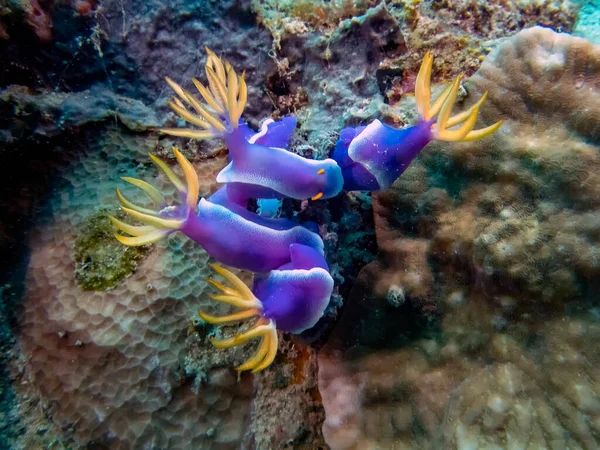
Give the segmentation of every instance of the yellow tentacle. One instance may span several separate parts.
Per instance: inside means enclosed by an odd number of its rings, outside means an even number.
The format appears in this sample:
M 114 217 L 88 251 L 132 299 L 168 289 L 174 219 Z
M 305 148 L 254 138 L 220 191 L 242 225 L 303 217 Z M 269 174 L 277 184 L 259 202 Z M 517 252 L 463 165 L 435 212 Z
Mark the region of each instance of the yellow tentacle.
M 463 124 L 462 126 L 455 130 L 448 130 L 447 127 L 444 129 L 439 131 L 438 138 L 450 142 L 457 142 L 462 140 L 473 128 L 477 120 L 478 112 L 477 108 L 473 110 L 468 118 Z
M 252 371 L 254 373 L 261 371 L 269 366 L 274 360 L 276 356 L 278 348 L 278 339 L 276 330 L 273 328 L 270 333 L 263 338 L 263 340 L 267 341 L 268 350 L 262 362 L 258 365 L 253 368 Z
M 220 114 L 224 112 L 223 107 L 215 100 L 213 96 L 196 78 L 192 78 L 192 82 L 200 93 L 203 98 L 210 107 L 216 112 Z
M 212 344 L 217 348 L 221 349 L 230 348 L 241 344 L 246 342 L 251 339 L 263 336 L 269 332 L 272 327 L 270 320 L 269 323 L 259 322 L 254 326 L 249 329 L 243 333 L 237 334 L 231 338 L 223 339 L 211 339 Z
M 144 214 L 158 216 L 158 212 L 155 211 L 150 209 L 141 207 L 137 205 L 136 205 L 125 198 L 118 188 L 117 189 L 117 196 L 122 205 L 132 210 L 134 210 Z
M 156 228 L 152 226 L 148 225 L 142 226 L 136 226 L 128 224 L 117 219 L 115 217 L 109 216 L 109 218 L 115 227 L 120 230 L 135 237 L 145 235 L 156 230 Z
M 234 295 L 225 295 L 213 294 L 208 296 L 213 300 L 225 303 L 241 308 L 245 308 L 254 307 L 260 306 L 260 303 L 250 302 L 239 297 L 237 293 Z
M 166 80 L 177 96 L 169 102 L 169 106 L 181 117 L 189 123 L 201 128 L 202 130 L 165 128 L 159 130 L 169 135 L 199 139 L 203 139 L 218 136 L 237 127 L 247 101 L 247 88 L 243 74 L 239 77 L 229 62 L 224 62 L 207 48 L 208 57 L 205 66 L 206 77 L 208 81 L 208 88 L 193 77 L 192 81 L 206 104 L 201 103 L 195 96 L 167 77 Z M 192 113 L 184 104 L 188 105 L 196 111 L 197 115 Z
M 213 324 L 223 324 L 263 315 L 262 303 L 254 295 L 248 286 L 233 273 L 219 266 L 211 265 L 213 269 L 227 281 L 233 287 L 228 287 L 212 279 L 206 280 L 227 295 L 210 295 L 212 299 L 233 305 L 242 309 L 242 311 L 219 317 L 206 314 L 200 311 L 198 313 L 202 319 Z M 255 353 L 245 362 L 236 368 L 236 370 L 250 370 L 254 372 L 264 369 L 273 362 L 277 351 L 278 342 L 276 326 L 273 320 L 261 317 L 251 328 L 230 338 L 222 339 L 211 339 L 212 345 L 219 349 L 230 348 L 244 343 L 253 338 L 261 338 L 261 341 Z
M 186 181 L 186 203 L 191 209 L 196 210 L 198 202 L 199 192 L 199 181 L 197 173 L 190 162 L 181 153 L 176 147 L 173 147 L 173 151 L 176 157 L 176 158 L 183 170 Z
M 239 321 L 251 318 L 260 314 L 260 311 L 256 308 L 252 308 L 250 309 L 231 314 L 223 316 L 215 316 L 211 315 L 198 311 L 199 316 L 206 322 L 208 323 L 217 325 L 230 323 Z
M 125 245 L 130 246 L 137 246 L 150 244 L 156 242 L 160 240 L 168 235 L 168 231 L 162 230 L 155 230 L 155 231 L 142 235 L 133 237 L 123 236 L 115 233 L 115 238 Z
M 165 199 L 161 193 L 158 190 L 148 183 L 142 180 L 136 178 L 128 177 L 121 177 L 121 179 L 139 188 L 145 192 L 150 198 L 154 203 L 160 206 L 165 203 Z
M 154 164 L 164 172 L 167 177 L 179 192 L 184 193 L 186 188 L 177 175 L 160 159 L 153 155 L 154 154 L 149 153 L 148 155 Z
M 488 136 L 492 134 L 498 130 L 502 126 L 503 121 L 501 120 L 490 126 L 477 130 L 469 132 L 461 141 L 464 142 L 477 140 Z
M 211 138 L 214 137 L 214 133 L 212 131 L 202 130 L 185 129 L 169 128 L 162 128 L 158 131 L 173 136 L 181 137 L 185 137 L 198 140 Z
M 266 337 L 262 338 L 258 347 L 255 353 L 245 362 L 235 369 L 239 371 L 250 370 L 254 368 L 262 362 L 269 351 L 270 343 L 269 339 L 268 340 Z
M 211 268 L 214 270 L 232 285 L 241 298 L 247 301 L 252 301 L 256 299 L 256 298 L 248 286 L 244 282 L 231 272 L 215 264 L 210 264 Z
M 167 219 L 142 213 L 135 210 L 131 209 L 121 206 L 121 209 L 125 212 L 143 223 L 153 226 L 153 227 L 168 230 L 175 230 L 181 227 L 184 222 L 183 220 Z

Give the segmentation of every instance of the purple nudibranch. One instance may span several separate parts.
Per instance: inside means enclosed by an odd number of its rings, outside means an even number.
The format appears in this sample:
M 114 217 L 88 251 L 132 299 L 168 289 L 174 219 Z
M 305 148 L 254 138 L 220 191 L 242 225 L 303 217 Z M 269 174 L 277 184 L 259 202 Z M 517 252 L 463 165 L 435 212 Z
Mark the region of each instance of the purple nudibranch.
M 494 133 L 502 122 L 474 131 L 479 109 L 487 97 L 486 92 L 477 103 L 464 112 L 450 116 L 460 87 L 461 76 L 457 77 L 435 101 L 431 103 L 430 80 L 433 58 L 427 52 L 416 80 L 415 95 L 419 122 L 414 126 L 396 130 L 376 119 L 370 125 L 343 129 L 330 159 L 311 160 L 288 151 L 287 147 L 296 126 L 296 119 L 288 115 L 279 121 L 267 120 L 256 134 L 240 119 L 248 97 L 244 75 L 238 76 L 228 62 L 224 63 L 209 49 L 205 68 L 209 88 L 192 79 L 205 104 L 167 77 L 168 82 L 177 95 L 168 103 L 178 115 L 199 129 L 168 128 L 160 130 L 170 135 L 200 139 L 217 137 L 223 139 L 229 150 L 229 164 L 217 175 L 217 181 L 226 185 L 209 198 L 198 201 L 199 181 L 191 163 L 175 148 L 174 153 L 184 172 L 186 183 L 182 182 L 165 163 L 150 155 L 176 187 L 183 199 L 182 206 L 169 206 L 160 192 L 144 181 L 125 176 L 124 180 L 142 189 L 159 209 L 154 210 L 134 205 L 117 190 L 124 211 L 145 225 L 136 226 L 111 218 L 117 229 L 131 236 L 115 235 L 125 245 L 142 245 L 152 243 L 178 230 L 199 244 L 213 257 L 222 263 L 257 273 L 253 288 L 249 288 L 234 274 L 219 266 L 212 266 L 231 286 L 226 286 L 212 279 L 207 281 L 223 292 L 211 298 L 239 308 L 238 312 L 224 316 L 213 316 L 199 312 L 204 321 L 214 324 L 222 324 L 257 317 L 258 321 L 249 329 L 228 339 L 212 340 L 217 348 L 228 348 L 258 337 L 261 341 L 255 354 L 237 369 L 259 371 L 272 364 L 277 351 L 277 330 L 299 333 L 315 325 L 328 305 L 334 284 L 324 257 L 323 242 L 319 235 L 289 220 L 264 218 L 246 209 L 249 199 L 326 199 L 338 195 L 343 189 L 374 191 L 389 188 L 431 140 L 460 141 L 476 140 Z

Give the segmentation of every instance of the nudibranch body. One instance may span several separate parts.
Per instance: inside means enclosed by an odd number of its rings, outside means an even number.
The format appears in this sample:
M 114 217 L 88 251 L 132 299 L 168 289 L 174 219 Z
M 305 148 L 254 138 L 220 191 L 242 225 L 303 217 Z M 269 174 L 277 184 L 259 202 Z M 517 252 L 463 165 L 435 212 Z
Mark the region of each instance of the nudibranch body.
M 478 115 L 479 109 L 487 97 L 487 93 L 474 105 L 466 111 L 451 117 L 451 110 L 457 98 L 461 77 L 457 77 L 430 106 L 430 79 L 433 59 L 429 51 L 425 57 L 416 80 L 415 94 L 419 119 L 415 126 L 399 129 L 392 128 L 377 120 L 365 127 L 347 128 L 342 131 L 333 153 L 333 157 L 341 167 L 346 190 L 365 190 L 372 191 L 389 188 L 427 144 L 433 140 L 460 142 L 475 140 L 491 135 L 501 126 L 501 121 L 485 128 L 473 131 Z M 450 129 L 458 125 L 457 129 Z
M 168 82 L 177 95 L 169 104 L 178 115 L 191 124 L 198 126 L 201 130 L 172 128 L 161 129 L 166 134 L 197 139 L 222 138 L 229 150 L 230 164 L 218 174 L 217 181 L 228 184 L 228 189 L 236 190 L 231 199 L 241 204 L 249 198 L 273 198 L 316 199 L 333 197 L 342 190 L 343 180 L 340 168 L 334 160 L 309 160 L 285 149 L 296 126 L 295 119 L 289 118 L 276 122 L 270 121 L 255 135 L 240 119 L 247 100 L 247 90 L 243 75 L 239 77 L 228 62 L 224 63 L 208 49 L 208 59 L 205 67 L 208 81 L 208 89 L 194 78 L 194 83 L 205 103 L 200 102 L 196 97 L 168 78 Z
M 215 300 L 226 303 L 238 308 L 238 312 L 224 316 L 212 316 L 199 311 L 200 318 L 211 324 L 226 324 L 256 317 L 260 318 L 251 328 L 228 339 L 212 340 L 213 345 L 218 348 L 228 348 L 244 343 L 250 339 L 260 337 L 261 341 L 255 354 L 237 369 L 259 371 L 271 364 L 276 354 L 278 343 L 277 330 L 294 333 L 299 333 L 314 326 L 322 316 L 331 296 L 334 283 L 322 254 L 314 249 L 300 244 L 294 244 L 291 248 L 292 259 L 285 269 L 271 271 L 266 276 L 256 279 L 252 291 L 232 273 L 218 266 L 212 266 L 231 286 L 226 286 L 214 280 L 206 280 L 221 290 L 222 294 L 210 296 Z
M 180 231 L 199 244 L 213 257 L 222 263 L 241 269 L 256 272 L 268 272 L 285 265 L 291 261 L 290 246 L 297 243 L 307 246 L 322 254 L 323 250 L 323 242 L 319 236 L 306 228 L 286 219 L 271 219 L 262 217 L 243 208 L 229 201 L 221 189 L 208 199 L 202 199 L 198 202 L 199 181 L 191 164 L 178 150 L 174 149 L 175 156 L 183 169 L 186 180 L 185 186 L 165 163 L 152 156 L 152 160 L 163 170 L 179 191 L 184 199 L 183 206 L 167 206 L 162 195 L 148 183 L 132 178 L 125 178 L 126 181 L 142 189 L 159 207 L 158 211 L 138 206 L 129 201 L 118 190 L 118 195 L 122 205 L 122 210 L 145 225 L 141 226 L 133 226 L 111 217 L 116 228 L 132 236 L 116 235 L 117 239 L 127 246 L 143 245 L 155 242 L 176 231 Z

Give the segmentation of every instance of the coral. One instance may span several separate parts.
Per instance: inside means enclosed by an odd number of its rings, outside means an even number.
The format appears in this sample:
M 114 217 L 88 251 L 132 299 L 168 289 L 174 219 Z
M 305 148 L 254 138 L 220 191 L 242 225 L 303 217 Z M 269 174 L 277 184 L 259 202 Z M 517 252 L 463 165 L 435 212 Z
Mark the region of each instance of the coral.
M 159 124 L 154 112 L 139 101 L 124 97 L 115 95 L 108 90 L 99 88 L 81 92 L 71 93 L 52 92 L 36 95 L 26 88 L 18 86 L 11 86 L 0 92 L 0 109 L 7 117 L 11 117 L 10 121 L 6 121 L 0 134 L 0 142 L 7 144 L 13 144 L 26 139 L 55 137 L 91 123 L 101 122 L 110 119 L 117 119 L 130 130 L 143 132 L 155 127 Z M 8 114 L 9 109 L 13 114 Z
M 480 114 L 483 127 L 503 118 L 503 127 L 487 143 L 431 144 L 388 191 L 373 195 L 375 228 L 381 256 L 362 270 L 346 302 L 343 316 L 319 354 L 319 385 L 326 414 L 323 433 L 332 449 L 393 448 L 564 448 L 596 448 L 598 444 L 598 392 L 597 352 L 592 351 L 598 324 L 593 309 L 597 299 L 598 249 L 600 245 L 598 174 L 600 50 L 582 39 L 538 27 L 520 32 L 493 50 L 477 73 L 464 84 L 466 96 L 461 106 L 466 109 L 488 89 L 488 99 Z M 396 109 L 400 115 L 414 107 L 414 100 L 405 97 Z
M 319 386 L 326 415 L 323 431 L 326 442 L 332 449 L 405 448 L 441 449 L 494 448 L 596 448 L 599 442 L 597 424 L 600 411 L 599 373 L 597 369 L 598 355 L 594 348 L 598 325 L 592 311 L 572 316 L 565 315 L 546 322 L 535 323 L 526 315 L 512 319 L 509 328 L 503 332 L 494 326 L 498 311 L 482 305 L 482 299 L 475 296 L 458 300 L 460 294 L 448 298 L 448 312 L 439 329 L 395 348 L 388 343 L 383 346 L 370 343 L 352 321 L 356 311 L 346 311 L 330 341 L 319 353 Z M 379 333 L 392 334 L 399 325 L 374 317 L 366 319 L 360 329 L 379 327 Z M 377 298 L 367 297 L 364 303 L 372 303 Z M 510 309 L 509 299 L 505 299 L 505 308 Z
M 181 370 L 187 352 L 186 331 L 199 306 L 212 312 L 211 303 L 204 301 L 203 273 L 207 273 L 208 256 L 195 246 L 175 238 L 153 247 L 134 273 L 107 292 L 86 292 L 77 285 L 73 272 L 75 267 L 74 246 L 80 226 L 97 214 L 98 205 L 114 203 L 114 182 L 122 175 L 138 173 L 145 167 L 137 165 L 156 144 L 156 138 L 137 138 L 109 128 L 79 156 L 63 174 L 58 187 L 30 235 L 31 256 L 27 276 L 19 340 L 23 353 L 29 356 L 26 369 L 31 385 L 38 389 L 44 404 L 49 406 L 54 421 L 69 430 L 76 444 L 85 445 L 90 441 L 116 448 L 139 448 L 147 444 L 163 448 L 236 448 L 241 440 L 249 417 L 249 379 L 238 381 L 233 372 L 216 359 L 208 360 L 203 369 L 204 379 L 187 378 Z M 226 163 L 222 157 L 197 162 L 196 169 L 200 173 L 202 193 L 214 189 L 214 174 Z M 154 182 L 164 188 L 167 198 L 177 195 L 162 176 Z
M 537 0 L 533 2 L 507 1 L 470 1 L 456 0 L 434 1 L 392 0 L 390 6 L 401 12 L 401 24 L 409 51 L 396 60 L 385 61 L 381 68 L 401 68 L 403 72 L 401 85 L 404 92 L 411 92 L 414 79 L 421 55 L 425 50 L 441 56 L 435 67 L 436 79 L 446 79 L 461 73 L 473 74 L 487 53 L 503 38 L 512 35 L 522 29 L 536 25 L 551 27 L 559 31 L 567 32 L 572 30 L 578 9 L 577 2 L 569 1 Z
M 434 261 L 445 278 L 474 279 L 488 286 L 490 296 L 509 293 L 524 302 L 544 302 L 557 304 L 586 293 L 591 278 L 599 269 L 594 257 L 599 247 L 596 210 L 600 197 L 596 188 L 599 159 L 595 145 L 598 141 L 597 115 L 598 69 L 598 49 L 583 40 L 541 28 L 534 28 L 522 32 L 493 51 L 481 68 L 464 86 L 469 97 L 464 102 L 465 107 L 489 89 L 488 103 L 480 113 L 486 124 L 504 118 L 503 129 L 486 144 L 467 143 L 451 146 L 432 143 L 389 192 L 378 195 L 375 202 L 380 234 L 392 232 L 430 240 L 428 258 Z M 408 100 L 401 102 L 400 112 L 413 107 Z
M 500 362 L 472 374 L 452 394 L 449 402 L 439 445 L 448 449 L 479 448 L 489 448 L 504 442 L 508 447 L 529 449 L 538 448 L 596 448 L 600 443 L 599 431 L 597 425 L 600 414 L 600 393 L 597 388 L 600 375 L 597 369 L 597 353 L 591 348 L 600 330 L 597 323 L 587 315 L 553 322 L 543 325 L 538 331 L 543 342 L 539 357 L 528 355 L 518 343 L 506 335 L 495 336 L 490 342 L 490 354 Z
M 252 5 L 262 23 L 267 27 L 274 37 L 276 47 L 281 37 L 281 30 L 290 33 L 305 32 L 318 30 L 326 34 L 333 31 L 340 21 L 364 14 L 367 9 L 378 2 L 371 0 L 360 0 L 356 1 L 344 0 L 322 1 L 324 0 L 276 1 L 271 0 L 263 1 L 253 0 Z

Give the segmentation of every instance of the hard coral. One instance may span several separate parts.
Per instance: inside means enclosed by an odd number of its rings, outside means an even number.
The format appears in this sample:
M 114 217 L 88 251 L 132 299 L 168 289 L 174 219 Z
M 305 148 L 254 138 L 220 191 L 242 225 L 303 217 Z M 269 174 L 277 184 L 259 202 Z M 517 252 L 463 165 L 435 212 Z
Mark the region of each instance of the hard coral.
M 542 301 L 558 304 L 586 291 L 589 285 L 587 277 L 600 270 L 593 256 L 600 244 L 595 218 L 600 198 L 597 176 L 600 163 L 596 147 L 600 134 L 597 118 L 600 112 L 597 100 L 600 83 L 599 49 L 581 39 L 555 33 L 548 29 L 536 28 L 522 32 L 504 43 L 490 55 L 480 70 L 464 85 L 468 95 L 464 106 L 471 104 L 485 91 L 489 91 L 488 104 L 482 107 L 481 115 L 487 124 L 504 118 L 503 128 L 487 144 L 467 143 L 454 146 L 432 144 L 390 191 L 377 196 L 378 216 L 385 218 L 381 233 L 388 226 L 400 233 L 431 239 L 429 254 L 447 276 L 455 277 L 457 266 L 467 279 L 475 278 L 487 285 L 490 293 L 509 290 L 528 303 Z M 395 208 L 399 201 L 403 209 Z M 405 209 L 414 214 L 402 214 Z
M 487 143 L 431 144 L 388 191 L 373 196 L 378 245 L 384 251 L 377 262 L 364 268 L 345 305 L 344 314 L 320 355 L 319 383 L 326 413 L 324 436 L 333 449 L 394 448 L 487 448 L 513 445 L 520 448 L 597 448 L 598 389 L 597 352 L 590 352 L 596 331 L 594 314 L 586 299 L 596 299 L 600 233 L 598 176 L 600 133 L 600 50 L 584 40 L 542 28 L 533 28 L 508 39 L 490 54 L 478 72 L 464 84 L 466 95 L 462 105 L 465 110 L 489 89 L 488 103 L 481 108 L 482 126 L 504 119 L 503 127 Z M 419 295 L 408 295 L 406 276 L 417 269 L 432 276 L 434 289 L 421 286 L 433 314 L 424 314 Z M 415 108 L 411 98 L 401 100 L 399 111 Z M 420 249 L 420 258 L 407 258 L 410 249 Z M 589 312 L 580 316 L 566 314 L 572 310 Z
M 156 144 L 156 138 L 135 138 L 120 130 L 106 129 L 103 138 L 88 142 L 89 148 L 77 158 L 60 178 L 60 187 L 49 200 L 48 209 L 52 214 L 42 214 L 30 237 L 31 254 L 26 283 L 20 339 L 23 353 L 29 356 L 26 368 L 32 386 L 40 392 L 44 405 L 51 405 L 52 417 L 61 426 L 70 428 L 75 444 L 85 447 L 90 441 L 116 449 L 140 448 L 146 446 L 175 449 L 202 448 L 238 448 L 249 417 L 249 387 L 247 378 L 238 383 L 232 370 L 220 368 L 218 360 L 205 358 L 202 379 L 187 378 L 181 368 L 187 355 L 186 333 L 198 307 L 213 311 L 213 305 L 202 300 L 205 289 L 202 273 L 208 274 L 208 256 L 195 246 L 177 239 L 154 247 L 132 275 L 107 292 L 84 291 L 75 281 L 74 243 L 77 238 L 78 226 L 96 214 L 98 204 L 110 204 L 114 198 L 114 185 L 119 176 L 137 173 L 145 169 L 136 162 L 143 161 Z M 202 174 L 201 189 L 213 189 L 214 175 L 226 162 L 222 157 L 197 163 L 196 169 Z M 167 183 L 164 177 L 154 181 L 162 187 L 168 199 L 178 195 Z

